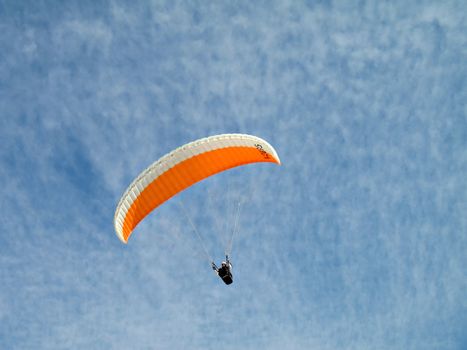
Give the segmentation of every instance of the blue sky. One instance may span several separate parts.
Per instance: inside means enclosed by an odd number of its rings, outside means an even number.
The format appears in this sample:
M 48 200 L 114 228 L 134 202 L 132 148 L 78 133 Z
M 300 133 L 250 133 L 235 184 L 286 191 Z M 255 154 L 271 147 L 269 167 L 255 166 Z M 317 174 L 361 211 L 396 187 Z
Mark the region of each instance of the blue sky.
M 7 349 L 466 349 L 467 325 L 467 18 L 464 1 L 224 1 L 213 2 L 191 1 L 0 1 L 0 204 L 0 348 Z M 153 161 L 183 143 L 214 134 L 239 132 L 261 136 L 275 147 L 284 165 L 261 164 L 237 169 L 200 183 L 160 208 L 140 224 L 127 245 L 122 244 L 113 231 L 113 216 L 118 200 L 134 177 Z M 212 255 L 220 262 L 235 199 L 246 198 L 232 255 L 235 283 L 227 288 L 211 271 L 179 205 L 183 203 L 201 232 Z

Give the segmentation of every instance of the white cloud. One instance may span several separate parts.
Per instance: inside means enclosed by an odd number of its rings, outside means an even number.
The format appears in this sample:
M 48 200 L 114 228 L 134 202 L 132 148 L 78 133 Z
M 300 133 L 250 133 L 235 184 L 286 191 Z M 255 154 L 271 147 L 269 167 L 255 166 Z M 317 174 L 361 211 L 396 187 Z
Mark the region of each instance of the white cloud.
M 0 338 L 6 348 L 139 348 L 204 348 L 335 349 L 456 348 L 461 344 L 465 320 L 463 269 L 465 262 L 465 170 L 465 95 L 464 24 L 458 2 L 426 6 L 401 4 L 337 4 L 309 6 L 279 1 L 263 6 L 247 4 L 191 6 L 181 3 L 156 3 L 145 6 L 115 2 L 110 7 L 81 5 L 34 11 L 41 20 L 37 22 L 30 11 L 8 11 L 2 25 L 0 103 L 4 117 L 0 119 L 0 159 L 1 199 L 0 270 Z M 116 202 L 131 180 L 152 161 L 179 145 L 213 133 L 240 132 L 256 134 L 273 143 L 283 161 L 282 167 L 254 166 L 203 183 L 181 196 L 207 241 L 207 247 L 217 260 L 222 258 L 223 232 L 230 208 L 217 198 L 238 196 L 237 190 L 224 190 L 229 178 L 249 195 L 233 251 L 235 282 L 229 289 L 212 273 L 175 199 L 141 223 L 127 247 L 120 244 L 113 231 L 112 221 Z

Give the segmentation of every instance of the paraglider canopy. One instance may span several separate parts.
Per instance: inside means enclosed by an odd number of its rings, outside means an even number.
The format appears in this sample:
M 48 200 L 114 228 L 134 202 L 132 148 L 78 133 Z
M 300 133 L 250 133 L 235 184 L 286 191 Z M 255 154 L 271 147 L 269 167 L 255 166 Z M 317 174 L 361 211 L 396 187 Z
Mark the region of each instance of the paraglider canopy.
M 126 243 L 137 224 L 153 210 L 178 193 L 198 182 L 210 176 L 231 168 L 251 163 L 268 162 L 280 164 L 280 160 L 274 148 L 264 140 L 255 136 L 243 134 L 222 134 L 200 139 L 182 146 L 167 154 L 152 164 L 135 179 L 124 193 L 117 206 L 114 218 L 114 225 L 117 235 L 122 242 Z

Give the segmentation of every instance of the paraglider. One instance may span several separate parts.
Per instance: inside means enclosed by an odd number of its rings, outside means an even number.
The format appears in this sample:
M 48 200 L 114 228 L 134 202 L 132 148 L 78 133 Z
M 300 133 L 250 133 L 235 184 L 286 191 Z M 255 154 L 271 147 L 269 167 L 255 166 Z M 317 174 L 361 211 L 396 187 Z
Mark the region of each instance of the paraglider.
M 177 194 L 198 182 L 208 177 L 229 169 L 251 163 L 269 162 L 280 165 L 280 160 L 274 148 L 264 140 L 255 136 L 243 134 L 223 134 L 200 139 L 184 145 L 165 155 L 151 165 L 138 176 L 130 185 L 121 198 L 117 206 L 114 218 L 114 225 L 117 236 L 123 243 L 127 243 L 136 226 L 151 212 Z M 232 283 L 231 265 L 227 257 L 225 264 L 216 270 L 220 277 L 228 284 Z
M 230 262 L 227 254 L 226 256 L 226 260 L 221 263 L 221 267 L 219 269 L 217 266 L 213 261 L 211 264 L 213 269 L 224 282 L 224 283 L 228 285 L 232 283 L 233 281 L 232 271 L 231 273 L 232 266 Z

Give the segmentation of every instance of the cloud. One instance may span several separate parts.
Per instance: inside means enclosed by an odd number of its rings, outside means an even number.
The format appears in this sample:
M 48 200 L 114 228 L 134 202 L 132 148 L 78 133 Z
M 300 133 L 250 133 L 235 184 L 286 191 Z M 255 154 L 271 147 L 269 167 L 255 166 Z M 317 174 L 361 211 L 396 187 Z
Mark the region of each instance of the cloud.
M 465 235 L 466 105 L 465 25 L 460 2 L 416 4 L 350 4 L 269 2 L 262 4 L 212 4 L 200 6 L 171 2 L 138 5 L 117 1 L 109 5 L 70 4 L 45 7 L 39 3 L 4 5 L 0 39 L 0 110 L 0 180 L 1 226 L 0 243 L 0 344 L 6 348 L 177 348 L 360 349 L 458 349 L 465 343 Z M 181 144 L 209 135 L 227 132 L 253 133 L 272 142 L 283 162 L 282 167 L 252 166 L 207 180 L 179 196 L 142 222 L 127 246 L 122 245 L 114 234 L 112 221 L 117 200 L 134 177 L 156 159 Z M 203 236 L 209 251 L 216 260 L 223 258 L 223 244 L 227 241 L 236 199 L 246 198 L 233 248 L 234 285 L 229 289 L 211 272 L 199 243 L 179 207 L 182 200 Z

